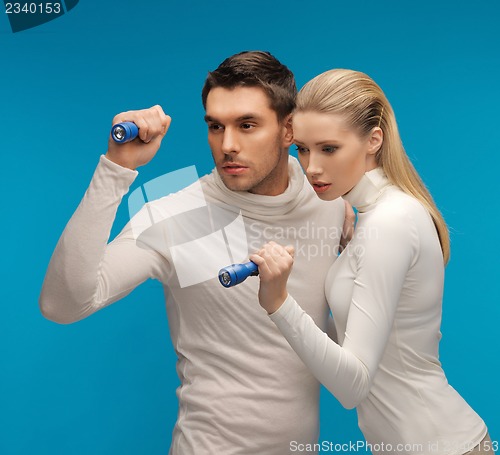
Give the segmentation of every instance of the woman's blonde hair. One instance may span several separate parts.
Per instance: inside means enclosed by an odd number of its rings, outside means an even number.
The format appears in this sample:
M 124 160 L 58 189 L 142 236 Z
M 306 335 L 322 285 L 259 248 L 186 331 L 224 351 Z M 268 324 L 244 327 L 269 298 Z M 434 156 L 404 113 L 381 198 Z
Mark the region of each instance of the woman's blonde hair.
M 376 155 L 377 164 L 383 169 L 390 182 L 398 187 L 403 191 L 419 200 L 429 212 L 435 224 L 439 238 L 445 265 L 448 261 L 450 254 L 450 244 L 448 228 L 432 197 L 408 157 L 402 144 L 393 110 L 382 90 L 370 77 L 363 73 L 351 70 L 335 69 L 321 74 L 310 81 L 298 92 L 296 111 L 308 111 L 340 115 L 361 137 L 366 137 L 376 127 L 380 127 L 383 132 L 383 143 Z

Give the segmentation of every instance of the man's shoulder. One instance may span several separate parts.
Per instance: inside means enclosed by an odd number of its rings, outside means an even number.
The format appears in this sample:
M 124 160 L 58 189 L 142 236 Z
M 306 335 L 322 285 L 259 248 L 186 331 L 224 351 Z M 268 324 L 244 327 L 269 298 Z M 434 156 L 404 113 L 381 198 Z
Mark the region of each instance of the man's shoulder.
M 159 208 L 175 205 L 182 204 L 188 205 L 184 208 L 188 209 L 188 206 L 193 204 L 197 205 L 202 204 L 204 206 L 206 189 L 212 185 L 214 179 L 212 174 L 207 174 L 194 180 L 187 181 L 185 185 L 179 189 L 174 191 L 163 190 L 164 195 L 160 192 L 156 192 L 156 197 L 148 201 L 148 205 L 152 207 Z

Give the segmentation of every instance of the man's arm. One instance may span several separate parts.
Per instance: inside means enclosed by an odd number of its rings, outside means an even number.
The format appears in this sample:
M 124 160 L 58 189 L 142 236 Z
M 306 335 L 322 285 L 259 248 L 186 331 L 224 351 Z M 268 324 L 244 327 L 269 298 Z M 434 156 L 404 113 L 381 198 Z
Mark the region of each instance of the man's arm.
M 162 256 L 153 251 L 139 248 L 132 237 L 123 236 L 119 241 L 108 244 L 109 237 L 119 204 L 137 175 L 135 168 L 150 161 L 156 153 L 170 124 L 170 117 L 165 115 L 159 106 L 147 110 L 126 112 L 114 118 L 113 124 L 123 121 L 133 121 L 140 127 L 140 137 L 128 144 L 118 145 L 110 138 L 108 152 L 100 161 L 85 196 L 63 232 L 49 264 L 39 301 L 41 310 L 45 317 L 59 323 L 70 323 L 84 318 L 107 305 L 123 297 L 148 278 L 159 278 L 165 274 L 168 265 Z

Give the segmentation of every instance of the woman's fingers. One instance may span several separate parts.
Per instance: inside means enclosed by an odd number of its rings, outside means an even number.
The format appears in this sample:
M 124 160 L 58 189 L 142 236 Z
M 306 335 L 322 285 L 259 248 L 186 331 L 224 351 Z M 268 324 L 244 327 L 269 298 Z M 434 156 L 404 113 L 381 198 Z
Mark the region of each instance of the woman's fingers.
M 269 242 L 262 247 L 256 254 L 250 256 L 250 260 L 256 263 L 259 267 L 259 273 L 262 280 L 273 279 L 288 273 L 293 265 L 293 261 L 294 249 L 292 245 L 288 245 L 284 247 L 274 242 Z

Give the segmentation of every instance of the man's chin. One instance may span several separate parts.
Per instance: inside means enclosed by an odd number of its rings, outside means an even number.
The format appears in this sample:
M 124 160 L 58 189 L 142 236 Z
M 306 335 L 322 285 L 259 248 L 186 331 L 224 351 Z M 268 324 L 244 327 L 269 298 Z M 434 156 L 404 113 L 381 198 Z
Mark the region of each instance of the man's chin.
M 236 177 L 223 175 L 219 172 L 221 179 L 227 188 L 232 191 L 247 191 L 251 190 L 253 186 L 247 180 L 240 177 Z
M 243 176 L 239 175 L 238 176 L 234 175 L 228 175 L 219 169 L 217 170 L 222 181 L 227 188 L 232 191 L 247 191 L 252 188 L 252 186 L 247 178 Z

